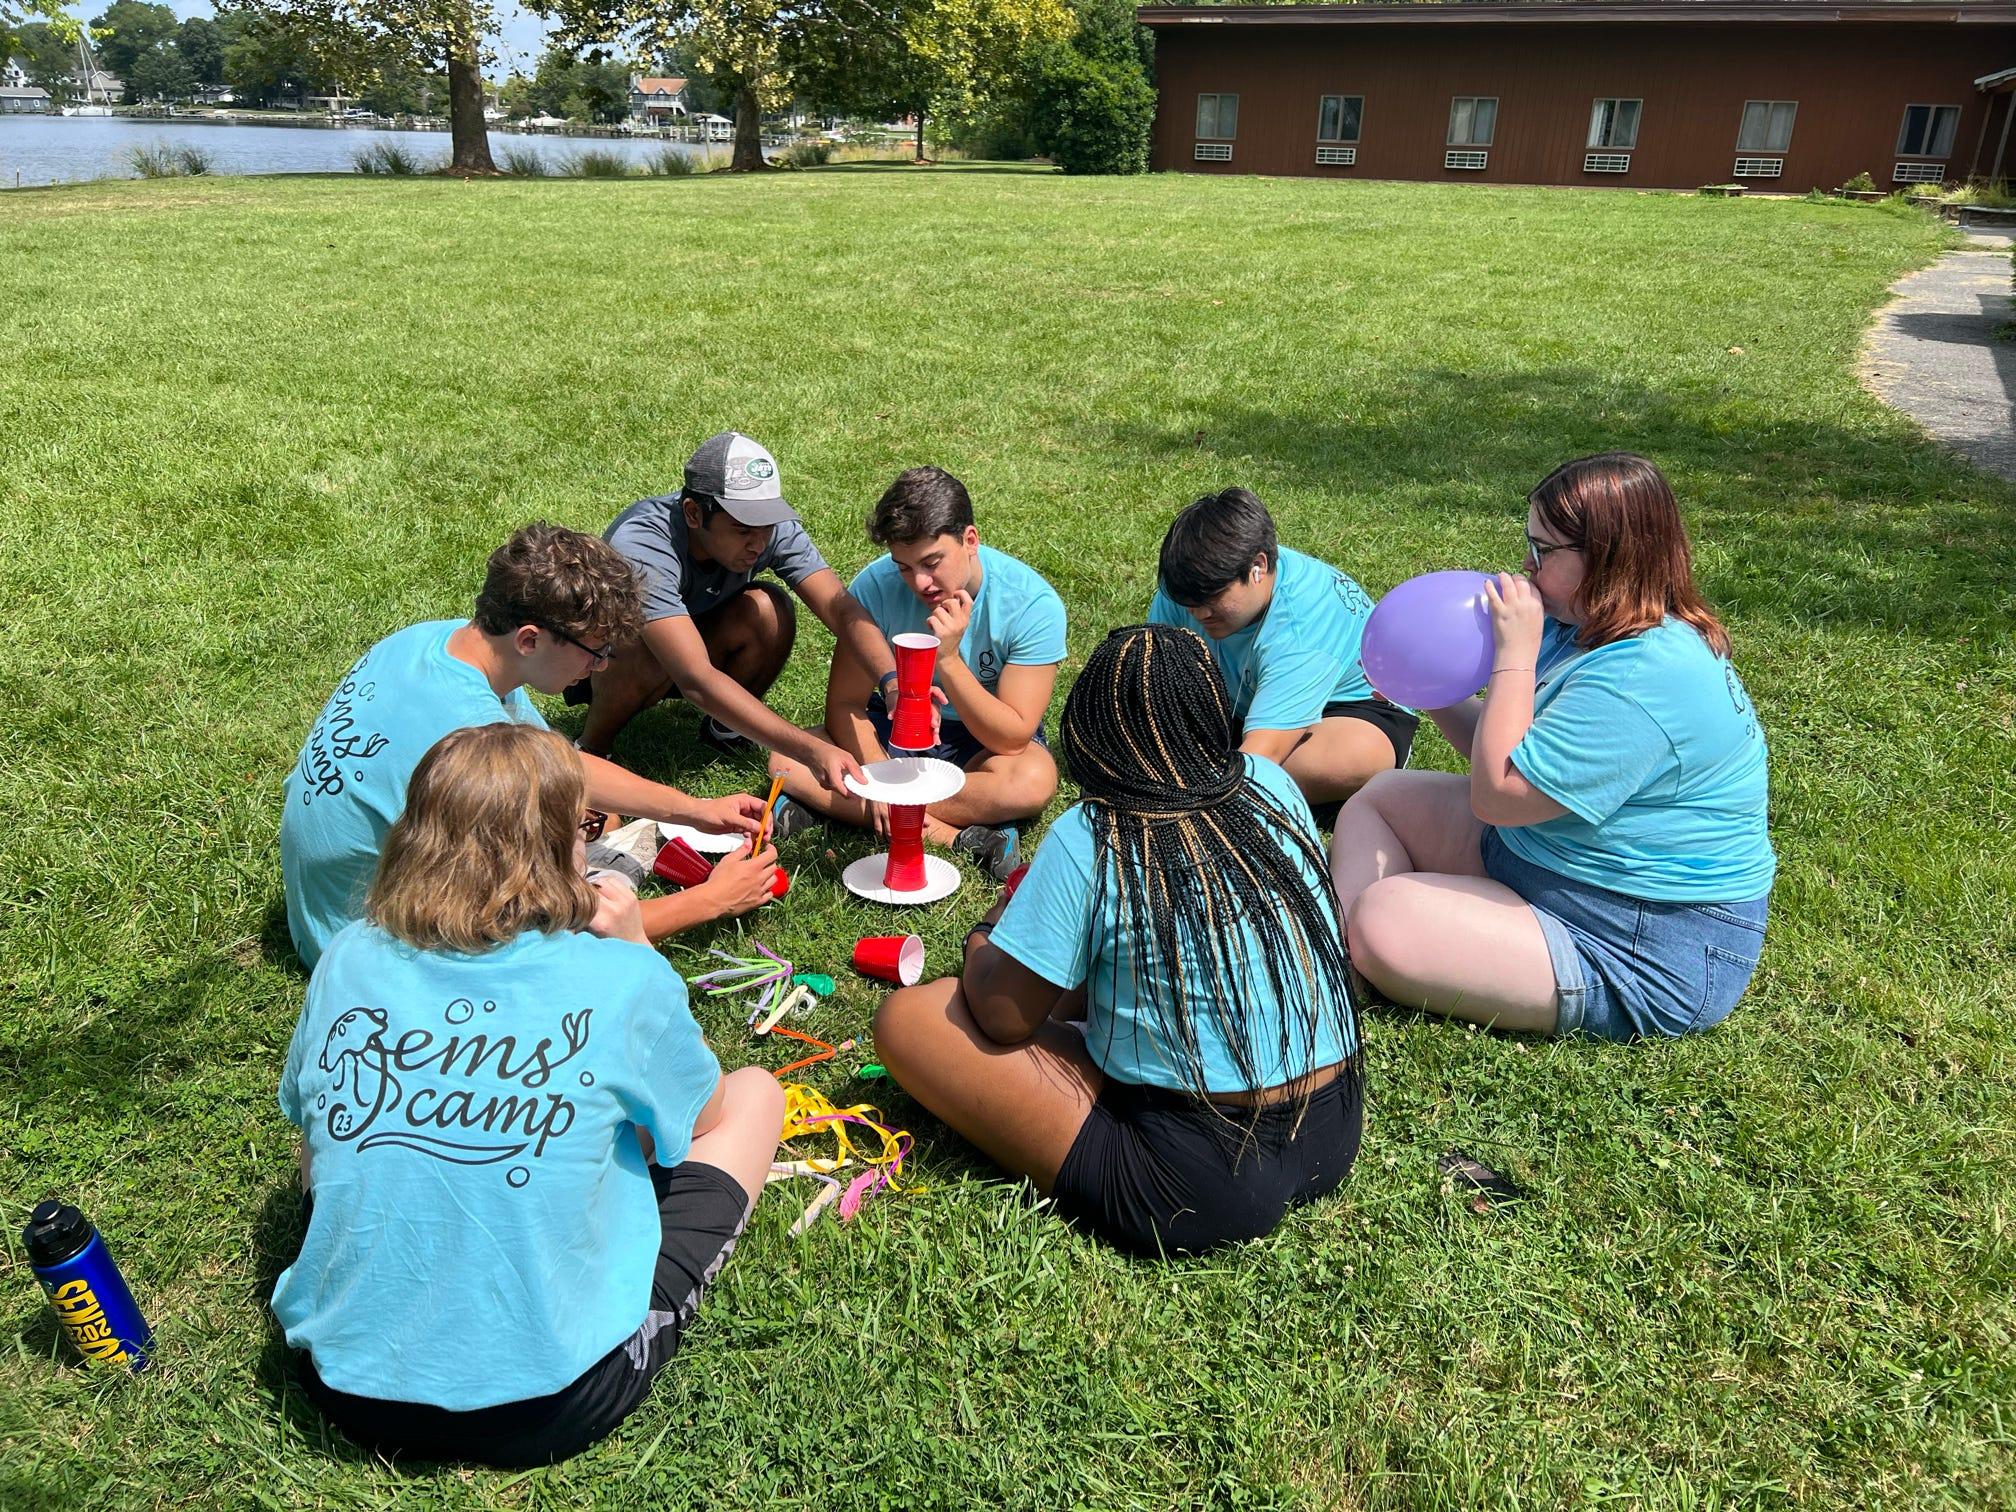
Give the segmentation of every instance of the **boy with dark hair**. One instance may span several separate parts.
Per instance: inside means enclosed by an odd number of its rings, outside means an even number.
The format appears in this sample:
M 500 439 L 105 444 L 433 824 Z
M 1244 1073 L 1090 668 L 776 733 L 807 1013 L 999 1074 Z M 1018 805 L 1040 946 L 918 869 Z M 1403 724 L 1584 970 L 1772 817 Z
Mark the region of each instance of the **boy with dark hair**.
M 640 605 L 636 575 L 619 554 L 595 537 L 541 522 L 522 528 L 491 556 L 473 618 L 416 623 L 377 642 L 351 667 L 315 722 L 286 783 L 280 842 L 290 933 L 302 963 L 312 969 L 332 936 L 358 917 L 386 833 L 403 810 L 409 781 L 422 756 L 443 736 L 459 728 L 508 721 L 545 726 L 524 689 L 555 694 L 608 659 L 613 648 L 638 632 Z M 762 802 L 749 794 L 703 801 L 582 752 L 588 801 L 595 809 L 752 834 L 760 825 Z M 645 926 L 654 939 L 713 919 L 743 913 L 767 900 L 774 851 L 761 857 L 732 856 L 704 886 L 643 903 Z
M 1240 750 L 1272 760 L 1287 770 L 1313 808 L 1335 807 L 1376 773 L 1406 765 L 1418 716 L 1379 697 L 1364 677 L 1358 652 L 1372 603 L 1358 583 L 1334 567 L 1278 544 L 1273 520 L 1259 499 L 1247 489 L 1233 488 L 1198 499 L 1176 517 L 1160 546 L 1159 586 L 1147 619 L 1200 632 L 1207 638 L 1241 728 Z
M 883 637 L 922 631 L 940 638 L 935 682 L 942 699 L 939 744 L 926 754 L 960 765 L 968 775 L 962 792 L 926 810 L 926 836 L 937 844 L 969 853 L 999 881 L 1018 865 L 1016 823 L 1039 815 L 1057 788 L 1057 768 L 1044 740 L 1042 724 L 1066 650 L 1066 619 L 1062 601 L 1040 575 L 1019 561 L 980 542 L 967 489 L 940 467 L 920 467 L 902 473 L 881 498 L 867 522 L 868 534 L 888 552 L 858 573 L 849 589 Z M 837 647 L 832 660 L 822 733 L 864 765 L 888 754 L 895 672 L 881 673 Z M 825 791 L 804 769 L 779 756 L 771 763 L 793 801 L 779 810 L 779 840 L 815 815 L 863 827 L 887 824 L 881 806 Z
M 580 744 L 584 750 L 605 754 L 638 711 L 673 696 L 700 708 L 702 741 L 724 751 L 749 740 L 792 758 L 829 791 L 844 794 L 843 777 L 860 773 L 851 755 L 769 710 L 762 698 L 783 669 L 795 641 L 795 613 L 789 596 L 774 584 L 754 582 L 756 574 L 771 570 L 851 652 L 878 672 L 894 670 L 891 649 L 815 547 L 794 509 L 784 499 L 775 458 L 748 436 L 733 431 L 714 434 L 687 460 L 680 493 L 642 499 L 618 515 L 605 537 L 644 578 L 644 626 L 638 639 L 567 693 L 568 702 L 591 704 Z

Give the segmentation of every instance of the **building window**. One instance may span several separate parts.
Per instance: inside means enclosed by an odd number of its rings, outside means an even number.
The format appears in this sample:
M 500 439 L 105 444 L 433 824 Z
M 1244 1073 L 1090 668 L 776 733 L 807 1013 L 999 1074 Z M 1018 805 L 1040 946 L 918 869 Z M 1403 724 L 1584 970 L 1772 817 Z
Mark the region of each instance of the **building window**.
M 1789 101 L 1749 101 L 1744 105 L 1737 147 L 1739 153 L 1781 153 L 1788 150 L 1798 103 Z
M 1233 139 L 1236 134 L 1238 94 L 1199 94 L 1198 102 L 1196 137 L 1208 139 Z
M 1497 97 L 1455 97 L 1452 101 L 1447 143 L 1451 147 L 1489 147 L 1493 139 L 1498 103 Z
M 1594 100 L 1587 147 L 1627 150 L 1635 147 L 1642 104 L 1640 99 L 1599 99 Z
M 1906 108 L 1897 148 L 1901 156 L 1947 158 L 1951 153 L 1960 114 L 1959 106 L 1910 105 Z
M 1363 113 L 1363 97 L 1353 96 L 1325 95 L 1320 98 L 1318 142 L 1333 142 L 1354 143 L 1359 140 Z

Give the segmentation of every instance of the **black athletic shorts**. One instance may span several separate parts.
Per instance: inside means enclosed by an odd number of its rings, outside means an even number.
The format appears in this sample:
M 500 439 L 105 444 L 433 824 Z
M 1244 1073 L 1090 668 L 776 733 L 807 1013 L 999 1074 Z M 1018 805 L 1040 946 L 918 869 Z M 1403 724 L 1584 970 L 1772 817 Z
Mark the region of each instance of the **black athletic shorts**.
M 1394 751 L 1394 769 L 1399 770 L 1406 767 L 1414 738 L 1420 723 L 1420 717 L 1380 697 L 1367 700 L 1335 702 L 1326 705 L 1321 713 L 1323 718 L 1343 717 L 1362 720 L 1375 726 L 1386 736 Z
M 467 1411 L 450 1411 L 424 1404 L 381 1400 L 339 1392 L 322 1382 L 308 1354 L 300 1356 L 300 1377 L 307 1394 L 334 1426 L 359 1445 L 385 1454 L 423 1460 L 464 1460 L 505 1468 L 541 1465 L 568 1458 L 606 1436 L 643 1400 L 655 1375 L 672 1358 L 704 1292 L 732 1253 L 745 1220 L 749 1200 L 737 1181 L 720 1168 L 689 1160 L 674 1168 L 651 1167 L 661 1218 L 661 1248 L 653 1279 L 650 1309 L 638 1330 L 569 1385 L 550 1395 Z M 498 1327 L 509 1329 L 511 1320 L 500 1317 Z
M 1258 1109 L 1200 1102 L 1185 1092 L 1108 1080 L 1060 1168 L 1052 1196 L 1060 1215 L 1122 1250 L 1143 1257 L 1199 1252 L 1268 1234 L 1290 1208 L 1329 1194 L 1344 1180 L 1358 1152 L 1362 1121 L 1362 1082 L 1355 1065 L 1348 1064 L 1302 1108 L 1297 1099 Z

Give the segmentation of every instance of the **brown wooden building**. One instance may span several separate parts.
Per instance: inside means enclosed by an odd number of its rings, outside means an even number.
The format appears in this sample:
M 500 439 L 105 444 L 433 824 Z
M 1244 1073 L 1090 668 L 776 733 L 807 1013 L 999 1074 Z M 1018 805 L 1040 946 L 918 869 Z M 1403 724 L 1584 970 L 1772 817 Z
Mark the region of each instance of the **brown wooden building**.
M 1864 172 L 1882 186 L 2016 175 L 2010 120 L 2016 108 L 2016 3 L 1879 0 L 1858 5 L 1789 0 L 1530 0 L 1501 3 L 1145 7 L 1137 15 L 1156 35 L 1159 96 L 1152 161 L 1156 169 L 1205 172 L 1666 188 L 1737 182 L 1762 190 L 1833 188 Z

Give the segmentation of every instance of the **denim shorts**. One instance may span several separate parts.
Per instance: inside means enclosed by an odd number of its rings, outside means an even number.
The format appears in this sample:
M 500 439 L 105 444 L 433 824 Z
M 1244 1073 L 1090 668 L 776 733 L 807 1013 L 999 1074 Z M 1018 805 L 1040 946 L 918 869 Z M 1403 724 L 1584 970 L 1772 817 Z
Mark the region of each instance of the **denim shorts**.
M 965 769 L 992 753 L 956 719 L 942 718 L 939 744 L 927 750 L 900 754 L 923 756 L 946 761 Z M 890 744 L 892 722 L 885 700 L 879 690 L 870 694 L 866 711 L 877 738 L 885 750 L 894 751 Z M 1033 736 L 1034 743 L 1048 748 L 1044 730 L 1040 722 Z
M 1481 840 L 1485 874 L 1516 892 L 1532 908 L 1545 938 L 1556 978 L 1559 1006 L 1557 1034 L 1583 1033 L 1614 1040 L 1681 1036 L 1711 1028 L 1729 1014 L 1748 985 L 1762 951 L 1768 900 L 1703 904 L 1635 899 L 1530 863 L 1513 852 L 1490 826 Z

